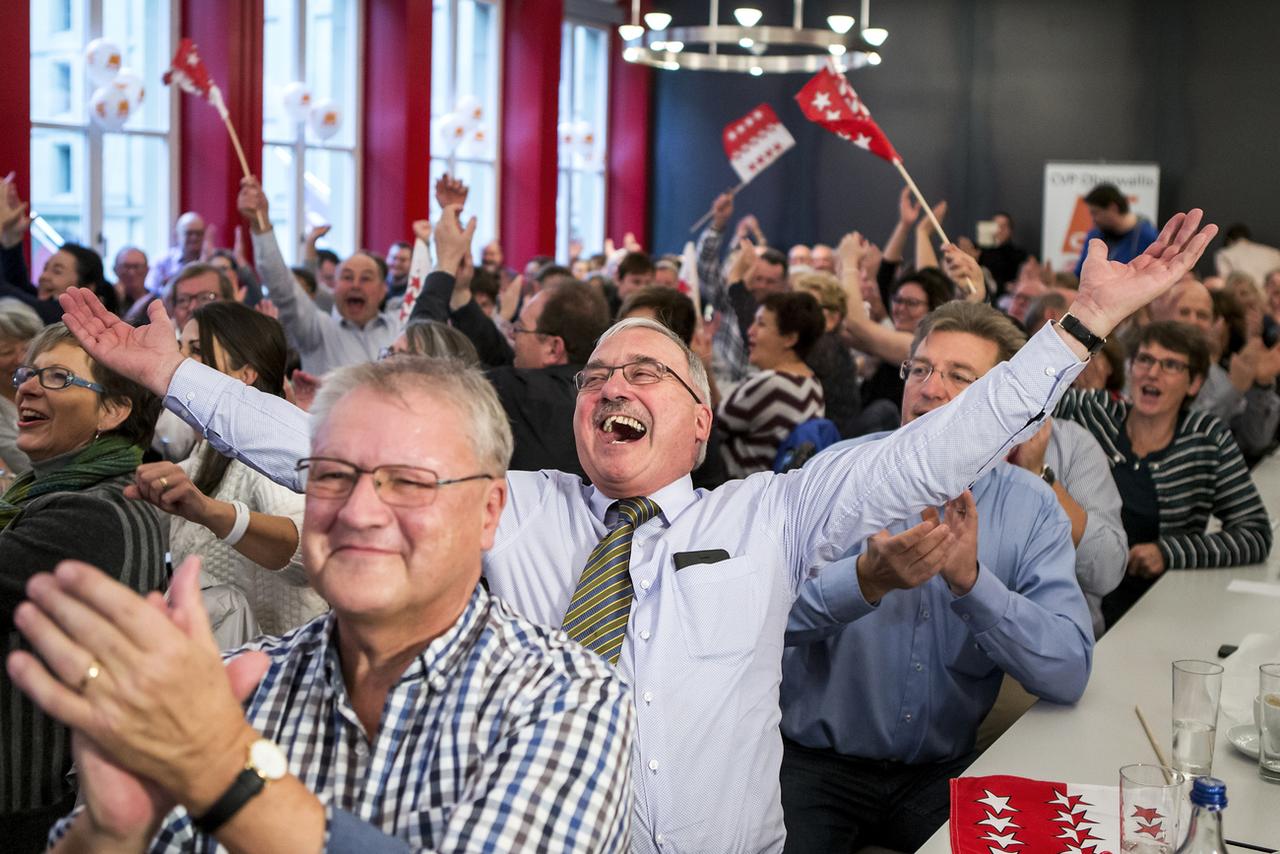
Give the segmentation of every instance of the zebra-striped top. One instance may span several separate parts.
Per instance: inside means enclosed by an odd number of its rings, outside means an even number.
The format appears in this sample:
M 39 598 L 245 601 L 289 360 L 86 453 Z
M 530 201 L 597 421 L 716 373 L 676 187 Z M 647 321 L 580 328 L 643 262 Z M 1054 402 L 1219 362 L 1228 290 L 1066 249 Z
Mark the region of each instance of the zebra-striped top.
M 1257 563 L 1266 559 L 1273 539 L 1268 515 L 1229 428 L 1213 414 L 1183 408 L 1172 441 L 1160 460 L 1151 464 L 1150 471 L 1157 492 L 1160 536 L 1157 542 L 1168 569 L 1218 568 Z M 1054 415 L 1083 424 L 1099 442 L 1113 467 L 1125 459 L 1116 442 L 1132 406 L 1126 402 L 1112 400 L 1105 391 L 1067 390 Z M 1211 534 L 1205 533 L 1210 514 L 1222 521 L 1222 531 Z
M 795 427 L 807 420 L 824 416 L 825 405 L 821 383 L 814 377 L 764 370 L 747 379 L 722 403 L 718 415 L 719 422 L 728 435 L 721 448 L 730 478 L 741 478 L 756 472 L 770 470 L 779 447 Z

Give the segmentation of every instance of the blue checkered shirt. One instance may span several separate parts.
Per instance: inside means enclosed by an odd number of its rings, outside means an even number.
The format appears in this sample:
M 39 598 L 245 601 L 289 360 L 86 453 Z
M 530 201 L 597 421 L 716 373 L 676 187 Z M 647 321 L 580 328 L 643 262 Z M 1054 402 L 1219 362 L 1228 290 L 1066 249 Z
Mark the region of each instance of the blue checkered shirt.
M 632 809 L 631 756 L 635 717 L 627 690 L 604 662 L 556 631 L 539 627 L 514 615 L 508 606 L 478 587 L 460 620 L 419 654 L 388 695 L 378 732 L 370 744 L 346 691 L 333 634 L 334 615 L 321 616 L 283 638 L 265 638 L 249 647 L 265 650 L 273 662 L 245 710 L 249 723 L 284 749 L 292 772 L 327 805 L 326 850 L 359 852 L 494 851 L 617 852 L 627 849 Z M 178 807 L 164 819 L 150 852 L 215 852 L 217 841 L 196 831 L 184 809 Z M 50 838 L 62 836 L 71 817 L 56 825 Z

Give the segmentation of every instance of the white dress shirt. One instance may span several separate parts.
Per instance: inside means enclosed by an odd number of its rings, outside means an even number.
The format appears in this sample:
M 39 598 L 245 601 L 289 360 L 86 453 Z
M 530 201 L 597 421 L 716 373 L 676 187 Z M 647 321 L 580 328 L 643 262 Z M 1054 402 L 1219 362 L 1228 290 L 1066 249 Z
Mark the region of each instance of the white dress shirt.
M 780 852 L 785 837 L 778 778 L 781 756 L 779 690 L 784 633 L 792 604 L 803 581 L 881 528 L 956 496 L 1033 432 L 1083 366 L 1055 330 L 1046 327 L 1009 362 L 998 365 L 952 402 L 877 442 L 825 455 L 820 462 L 783 475 L 760 473 L 710 492 L 693 489 L 687 475 L 650 495 L 663 511 L 634 534 L 630 570 L 636 595 L 617 669 L 633 689 L 639 728 L 633 763 L 636 800 L 632 844 L 633 852 Z M 559 472 L 509 472 L 509 498 L 484 569 L 490 588 L 524 616 L 544 625 L 559 626 L 587 556 L 605 532 L 604 513 L 614 498 Z M 177 370 L 164 403 L 206 434 L 211 443 L 286 485 L 297 487 L 294 463 L 309 452 L 309 417 L 286 402 L 190 361 Z M 722 550 L 728 559 L 674 568 L 677 553 Z M 834 611 L 862 597 L 852 573 L 846 585 L 827 585 L 847 592 L 851 602 L 828 601 Z

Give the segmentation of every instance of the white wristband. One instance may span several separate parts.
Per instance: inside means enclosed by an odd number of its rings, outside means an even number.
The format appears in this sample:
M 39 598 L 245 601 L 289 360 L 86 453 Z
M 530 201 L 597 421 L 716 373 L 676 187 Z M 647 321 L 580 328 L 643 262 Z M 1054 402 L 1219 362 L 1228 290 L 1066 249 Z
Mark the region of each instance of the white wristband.
M 244 502 L 232 499 L 231 503 L 236 510 L 236 517 L 231 530 L 225 537 L 221 538 L 222 542 L 233 547 L 241 540 L 249 527 L 250 519 L 250 511 Z

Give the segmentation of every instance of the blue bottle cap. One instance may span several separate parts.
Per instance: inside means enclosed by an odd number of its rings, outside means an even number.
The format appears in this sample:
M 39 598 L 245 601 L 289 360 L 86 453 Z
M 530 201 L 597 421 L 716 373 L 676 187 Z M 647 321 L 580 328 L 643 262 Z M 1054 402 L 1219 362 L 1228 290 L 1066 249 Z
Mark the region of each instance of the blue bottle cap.
M 1226 785 L 1221 779 L 1205 776 L 1196 778 L 1193 783 L 1190 798 L 1193 805 L 1217 809 L 1222 809 L 1227 806 Z

